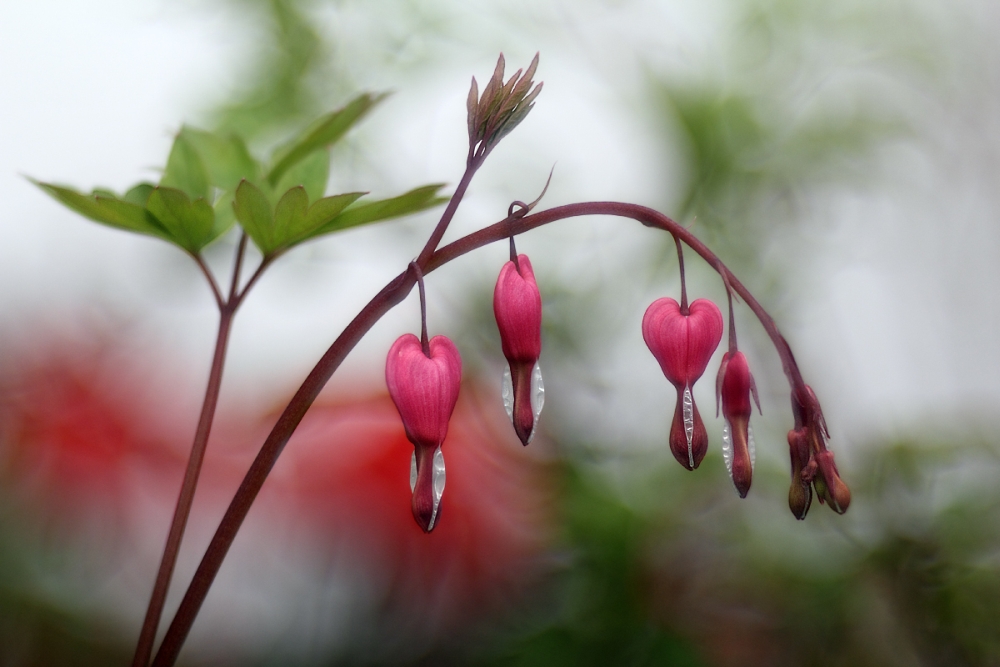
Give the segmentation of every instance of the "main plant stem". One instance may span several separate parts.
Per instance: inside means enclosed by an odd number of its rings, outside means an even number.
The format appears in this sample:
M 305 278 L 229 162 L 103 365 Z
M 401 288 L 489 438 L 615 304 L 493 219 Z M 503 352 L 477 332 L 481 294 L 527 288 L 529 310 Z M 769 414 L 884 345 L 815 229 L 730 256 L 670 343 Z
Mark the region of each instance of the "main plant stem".
M 160 621 L 199 479 L 201 469 L 217 406 L 230 332 L 235 312 L 251 284 L 238 294 L 240 274 L 248 237 L 243 234 L 237 247 L 228 299 L 224 301 L 212 275 L 201 258 L 196 255 L 195 260 L 208 280 L 219 309 L 219 326 L 206 390 L 187 465 L 148 607 L 146 612 L 132 663 L 132 667 L 146 667 L 149 663 L 156 634 Z M 262 263 L 255 278 L 266 264 Z
M 228 551 L 251 506 L 292 434 L 322 389 L 349 353 L 379 319 L 408 295 L 416 281 L 416 273 L 408 268 L 389 283 L 360 311 L 315 365 L 278 419 L 262 446 L 235 495 L 207 549 L 153 662 L 153 667 L 168 667 L 174 664 L 186 638 Z M 429 242 L 415 263 L 424 275 L 452 260 L 480 247 L 562 219 L 587 215 L 605 215 L 632 218 L 647 226 L 663 229 L 679 238 L 707 261 L 744 300 L 761 322 L 776 347 L 786 375 L 794 389 L 805 386 L 787 343 L 772 319 L 751 294 L 712 251 L 685 228 L 666 216 L 652 209 L 638 205 L 613 202 L 589 202 L 563 206 L 528 215 L 521 209 L 504 220 L 460 239 L 435 252 L 436 242 Z M 457 204 L 453 198 L 441 220 L 450 219 Z M 431 237 L 440 240 L 447 223 L 440 223 Z M 463 184 L 472 176 L 467 172 Z

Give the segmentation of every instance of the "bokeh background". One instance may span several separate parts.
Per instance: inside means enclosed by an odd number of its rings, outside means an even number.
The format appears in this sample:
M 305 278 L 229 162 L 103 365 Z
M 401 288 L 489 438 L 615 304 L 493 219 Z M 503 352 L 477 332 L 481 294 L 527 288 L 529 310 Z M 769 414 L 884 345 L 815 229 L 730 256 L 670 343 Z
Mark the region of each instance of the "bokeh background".
M 174 247 L 89 223 L 62 208 L 23 177 L 121 191 L 138 180 L 156 180 L 180 124 L 241 132 L 261 156 L 316 116 L 367 90 L 394 93 L 332 152 L 331 193 L 363 189 L 383 197 L 425 183 L 459 181 L 466 151 L 465 102 L 470 76 L 486 81 L 501 50 L 511 71 L 541 51 L 542 94 L 528 119 L 498 147 L 476 179 L 447 239 L 501 219 L 512 200 L 533 200 L 556 167 L 542 207 L 585 200 L 627 200 L 663 210 L 707 241 L 774 315 L 823 404 L 853 505 L 843 517 L 816 503 L 803 523 L 787 511 L 789 406 L 779 361 L 747 310 L 737 310 L 737 327 L 761 392 L 756 473 L 746 501 L 734 494 L 719 453 L 721 422 L 708 419 L 713 450 L 695 474 L 680 469 L 665 446 L 674 394 L 641 340 L 639 323 L 648 302 L 680 291 L 670 239 L 628 221 L 599 219 L 560 222 L 521 238 L 543 291 L 546 404 L 537 441 L 524 451 L 506 422 L 498 396 L 502 357 L 490 307 L 492 287 L 507 247 L 486 248 L 428 276 L 429 329 L 455 339 L 465 360 L 463 393 L 446 446 L 448 481 L 440 527 L 424 537 L 409 516 L 409 446 L 384 390 L 383 356 L 394 338 L 420 326 L 415 294 L 378 324 L 344 365 L 288 447 L 224 566 L 181 658 L 187 665 L 999 665 L 1000 649 L 1000 446 L 994 433 L 1000 397 L 1000 262 L 1000 46 L 1000 8 L 993 2 L 578 0 L 572 2 L 239 0 L 45 0 L 0 5 L 0 517 L 0 665 L 125 664 L 137 637 L 200 405 L 215 329 L 215 306 L 194 264 Z M 319 240 L 280 259 L 236 318 L 217 423 L 166 613 L 171 614 L 229 498 L 271 424 L 306 372 L 358 309 L 417 253 L 437 217 L 433 211 Z M 692 256 L 687 263 L 689 292 L 724 303 L 724 292 L 715 275 Z M 697 388 L 696 398 L 709 418 L 715 362 Z M 223 271 L 235 240 L 229 237 L 208 256 Z

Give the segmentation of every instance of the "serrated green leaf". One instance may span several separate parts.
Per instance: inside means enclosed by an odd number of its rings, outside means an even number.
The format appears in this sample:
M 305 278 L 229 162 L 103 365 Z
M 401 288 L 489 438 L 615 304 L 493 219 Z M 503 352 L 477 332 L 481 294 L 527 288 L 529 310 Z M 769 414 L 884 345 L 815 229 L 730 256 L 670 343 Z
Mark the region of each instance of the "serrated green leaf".
M 274 217 L 275 239 L 276 245 L 283 246 L 287 244 L 291 229 L 303 226 L 309 206 L 309 198 L 303 186 L 296 186 L 285 192 L 276 205 Z
M 346 208 L 367 193 L 360 192 L 341 194 L 323 198 L 313 203 L 308 210 L 304 225 L 301 230 L 302 240 L 313 236 L 313 232 L 332 221 Z
M 310 238 L 316 229 L 332 220 L 348 206 L 366 193 L 349 193 L 323 198 L 310 205 L 307 193 L 302 186 L 296 186 L 286 191 L 276 206 L 274 217 L 274 250 L 284 250 Z
M 121 199 L 126 202 L 140 206 L 145 207 L 147 201 L 155 186 L 149 183 L 142 182 L 132 187 Z
M 178 245 L 196 255 L 211 239 L 215 220 L 213 208 L 201 197 L 192 202 L 186 193 L 178 189 L 165 187 L 156 187 L 150 195 L 145 209 L 159 221 L 162 226 L 168 230 L 171 236 Z
M 242 179 L 257 182 L 261 174 L 261 167 L 251 155 L 242 138 L 234 134 L 220 135 L 188 126 L 183 126 L 180 134 L 199 156 L 210 184 L 227 191 L 234 191 Z
M 316 150 L 327 147 L 337 141 L 359 120 L 373 107 L 384 98 L 386 94 L 374 95 L 365 92 L 343 107 L 321 118 L 298 138 L 290 143 L 286 149 L 281 152 L 279 157 L 267 176 L 267 180 L 272 186 L 276 186 L 283 175 L 294 165 Z
M 311 153 L 292 167 L 282 176 L 274 190 L 275 200 L 292 188 L 298 186 L 303 186 L 310 201 L 316 201 L 324 196 L 329 176 L 330 161 L 329 154 L 324 147 Z
M 310 238 L 357 226 L 414 213 L 444 203 L 447 199 L 436 195 L 445 184 L 434 184 L 417 188 L 396 197 L 365 203 L 350 207 L 311 233 Z
M 223 235 L 230 230 L 236 221 L 235 213 L 233 208 L 235 196 L 234 193 L 225 193 L 214 205 L 215 220 L 210 243 Z
M 162 186 L 178 189 L 188 194 L 190 198 L 206 197 L 208 193 L 208 179 L 204 165 L 200 157 L 185 134 L 181 131 L 175 138 L 160 184 Z
M 51 184 L 33 181 L 37 186 L 72 210 L 94 221 L 119 229 L 146 234 L 170 241 L 173 241 L 169 233 L 154 220 L 149 217 L 144 207 L 112 197 L 84 194 L 72 189 Z
M 278 246 L 274 231 L 274 220 L 270 202 L 263 192 L 250 182 L 245 180 L 240 183 L 236 190 L 233 207 L 236 218 L 249 236 L 265 256 L 271 254 Z

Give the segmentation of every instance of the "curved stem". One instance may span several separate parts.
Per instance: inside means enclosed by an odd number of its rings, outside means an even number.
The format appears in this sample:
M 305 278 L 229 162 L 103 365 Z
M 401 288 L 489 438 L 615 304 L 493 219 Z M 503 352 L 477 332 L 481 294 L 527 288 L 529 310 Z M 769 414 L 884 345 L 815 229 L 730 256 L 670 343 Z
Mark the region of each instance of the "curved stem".
M 416 273 L 408 268 L 372 298 L 331 345 L 307 376 L 271 430 L 238 489 L 213 537 L 157 653 L 152 667 L 166 667 L 173 665 L 228 551 L 251 506 L 292 434 L 322 389 L 349 353 L 380 318 L 409 294 L 416 281 Z M 586 202 L 558 207 L 537 213 L 503 220 L 460 239 L 424 257 L 423 251 L 415 263 L 424 275 L 475 249 L 559 220 L 586 215 L 606 215 L 631 218 L 648 226 L 662 229 L 678 237 L 723 276 L 753 311 L 774 343 L 782 362 L 785 373 L 794 388 L 805 386 L 788 346 L 772 319 L 751 294 L 712 251 L 686 229 L 665 215 L 644 206 L 613 202 Z M 465 189 L 461 185 L 455 196 Z M 429 241 L 425 251 L 434 245 Z
M 212 291 L 216 303 L 220 310 L 224 307 L 224 301 L 221 292 L 213 275 L 204 261 L 200 254 L 194 253 L 189 253 L 205 277 Z

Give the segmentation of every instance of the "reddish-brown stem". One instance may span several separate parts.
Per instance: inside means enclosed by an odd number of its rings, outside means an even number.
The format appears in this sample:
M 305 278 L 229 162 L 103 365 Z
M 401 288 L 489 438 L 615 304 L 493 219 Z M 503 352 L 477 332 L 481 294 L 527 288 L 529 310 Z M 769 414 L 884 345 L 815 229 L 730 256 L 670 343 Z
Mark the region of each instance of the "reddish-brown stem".
M 422 273 L 416 262 L 411 262 L 410 267 L 415 272 L 419 292 L 419 296 L 421 319 L 421 335 L 420 339 L 422 350 L 425 356 L 431 358 L 427 326 L 427 319 L 426 298 L 424 282 Z
M 173 665 L 228 551 L 251 506 L 292 434 L 322 389 L 349 353 L 380 318 L 408 295 L 416 281 L 416 273 L 408 268 L 389 283 L 360 311 L 315 365 L 278 419 L 262 446 L 235 495 L 213 537 L 157 653 L 152 667 L 168 667 Z M 416 262 L 423 275 L 480 247 L 559 220 L 586 215 L 605 215 L 632 218 L 647 226 L 660 228 L 678 237 L 711 265 L 747 303 L 773 341 L 792 388 L 804 388 L 804 383 L 787 344 L 771 318 L 751 294 L 712 251 L 686 229 L 665 215 L 643 206 L 613 202 L 589 202 L 563 206 L 532 214 L 506 219 L 462 238 L 425 256 L 423 252 Z M 424 251 L 437 245 L 429 241 Z M 461 185 L 455 196 L 465 189 Z
M 228 300 L 224 302 L 214 278 L 200 255 L 193 256 L 208 280 L 219 307 L 220 316 L 217 337 L 204 399 L 184 476 L 148 607 L 146 612 L 132 663 L 133 667 L 145 667 L 149 664 L 156 635 L 193 501 L 219 397 L 227 347 L 233 319 L 242 298 L 263 269 L 264 263 L 241 294 L 237 294 L 241 270 L 247 242 L 247 235 L 243 233 L 236 249 Z
M 680 315 L 687 316 L 689 313 L 689 309 L 686 290 L 686 282 L 683 255 L 683 247 L 678 236 L 674 233 L 673 237 L 676 247 L 678 258 L 678 264 L 680 277 L 681 291 L 681 300 L 679 309 Z
M 148 606 L 132 663 L 133 667 L 145 667 L 149 662 L 155 638 L 193 500 L 211 428 L 219 394 L 227 345 L 234 311 L 224 307 L 220 312 L 219 328 L 208 383 L 186 470 L 170 527 L 150 601 Z
M 468 162 L 467 167 L 456 189 L 448 203 L 440 219 L 421 252 L 415 261 L 421 267 L 427 264 L 431 256 L 437 248 L 461 201 L 474 175 L 484 161 L 485 157 L 471 157 Z
M 738 350 L 734 314 L 732 293 L 727 282 L 726 286 L 729 314 L 729 349 L 728 351 L 730 355 L 735 354 Z

